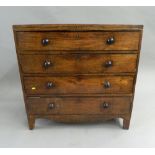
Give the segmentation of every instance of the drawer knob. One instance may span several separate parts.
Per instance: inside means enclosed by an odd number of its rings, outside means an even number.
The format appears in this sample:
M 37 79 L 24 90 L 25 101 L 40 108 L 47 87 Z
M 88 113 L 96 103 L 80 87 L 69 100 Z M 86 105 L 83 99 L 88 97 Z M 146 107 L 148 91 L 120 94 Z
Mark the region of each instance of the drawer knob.
M 115 41 L 114 37 L 109 38 L 107 40 L 107 44 L 110 45 L 114 43 Z
M 50 110 L 55 108 L 55 104 L 53 103 L 49 103 L 48 105 L 48 109 L 50 109 Z
M 105 81 L 104 84 L 105 89 L 106 88 L 110 88 L 111 86 L 110 82 L 109 81 Z
M 110 60 L 105 62 L 105 67 L 111 67 L 113 64 L 114 63 Z
M 49 39 L 43 39 L 42 41 L 42 45 L 45 46 L 49 44 Z
M 109 107 L 109 103 L 108 102 L 104 102 L 102 106 L 104 109 L 110 108 Z
M 54 84 L 51 82 L 47 82 L 47 88 L 49 89 L 54 87 Z
M 52 65 L 51 61 L 46 60 L 44 63 L 44 65 L 45 69 L 46 69 Z

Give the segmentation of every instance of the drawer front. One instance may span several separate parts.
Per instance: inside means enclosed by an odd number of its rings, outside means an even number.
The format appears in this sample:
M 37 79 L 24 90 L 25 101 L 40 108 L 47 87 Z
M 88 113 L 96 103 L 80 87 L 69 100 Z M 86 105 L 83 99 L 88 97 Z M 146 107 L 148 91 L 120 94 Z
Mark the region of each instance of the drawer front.
M 140 37 L 140 32 L 17 32 L 17 46 L 19 50 L 138 50 Z
M 52 114 L 122 114 L 129 113 L 130 111 L 131 101 L 132 101 L 130 97 L 110 97 L 112 98 L 106 97 L 94 97 L 96 98 L 90 97 L 61 97 L 59 98 L 42 98 L 38 99 L 34 98 L 31 98 L 27 100 L 28 104 L 28 108 L 30 113 L 33 114 L 47 114 L 45 115 Z
M 103 73 L 118 72 L 116 73 L 125 72 L 135 72 L 136 70 L 136 66 L 137 54 L 86 54 L 66 54 L 56 55 L 52 54 L 54 55 L 21 55 L 19 56 L 22 69 L 23 73 Z
M 101 76 L 97 75 L 91 76 L 84 76 L 80 75 L 82 76 L 71 76 L 59 77 L 61 76 L 53 77 L 25 77 L 24 80 L 24 85 L 26 93 L 30 95 L 45 94 L 51 95 L 54 94 L 72 94 L 89 93 L 102 93 L 106 94 L 113 93 L 132 93 L 133 85 L 133 79 L 135 79 L 131 76 Z

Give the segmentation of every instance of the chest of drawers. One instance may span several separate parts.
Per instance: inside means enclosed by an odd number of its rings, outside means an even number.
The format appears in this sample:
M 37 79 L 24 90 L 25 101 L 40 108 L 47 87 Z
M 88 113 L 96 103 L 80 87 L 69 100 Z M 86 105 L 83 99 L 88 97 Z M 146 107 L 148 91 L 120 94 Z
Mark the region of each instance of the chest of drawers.
M 106 120 L 116 118 L 123 118 L 123 128 L 128 130 L 132 111 L 135 87 L 141 43 L 143 27 L 142 25 L 74 25 L 70 25 L 14 25 L 13 28 L 17 55 L 22 86 L 29 127 L 30 129 L 34 128 L 36 118 L 45 118 L 63 122 L 81 122 Z

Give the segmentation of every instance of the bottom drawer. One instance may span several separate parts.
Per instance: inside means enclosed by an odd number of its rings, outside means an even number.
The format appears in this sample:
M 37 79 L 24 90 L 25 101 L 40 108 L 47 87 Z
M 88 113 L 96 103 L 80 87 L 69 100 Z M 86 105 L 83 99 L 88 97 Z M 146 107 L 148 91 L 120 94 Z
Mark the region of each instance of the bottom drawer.
M 131 100 L 133 98 L 129 97 L 54 97 L 52 98 L 28 98 L 27 100 L 28 106 L 28 110 L 30 114 L 47 114 L 45 115 L 52 114 L 122 114 L 129 113 L 130 110 Z

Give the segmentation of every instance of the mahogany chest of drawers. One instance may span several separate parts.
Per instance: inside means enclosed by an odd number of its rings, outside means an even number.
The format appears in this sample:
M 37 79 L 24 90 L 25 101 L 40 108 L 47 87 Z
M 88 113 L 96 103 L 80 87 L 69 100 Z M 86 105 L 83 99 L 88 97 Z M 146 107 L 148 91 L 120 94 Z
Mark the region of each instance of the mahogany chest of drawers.
M 128 130 L 130 121 L 132 110 L 136 79 L 137 74 L 143 27 L 142 25 L 72 25 L 74 24 L 68 25 L 14 25 L 13 28 L 19 67 L 26 110 L 30 129 L 34 129 L 35 119 L 38 118 L 47 118 L 62 122 L 75 122 L 96 121 L 117 118 L 123 118 L 123 128 Z

